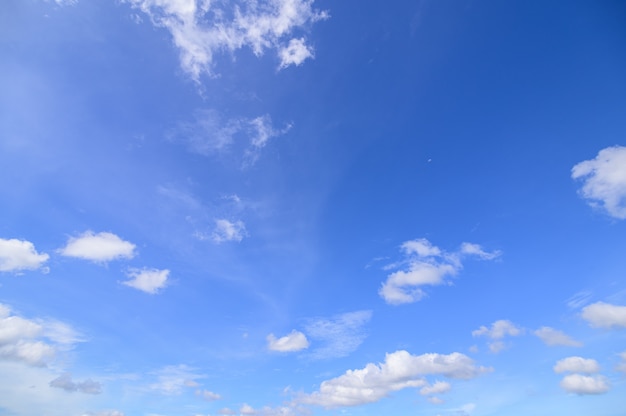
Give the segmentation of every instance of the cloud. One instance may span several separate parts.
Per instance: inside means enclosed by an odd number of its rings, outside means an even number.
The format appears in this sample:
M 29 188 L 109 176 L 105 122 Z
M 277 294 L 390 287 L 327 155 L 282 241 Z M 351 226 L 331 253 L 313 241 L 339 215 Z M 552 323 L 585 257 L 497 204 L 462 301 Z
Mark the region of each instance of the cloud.
M 96 395 L 102 393 L 102 387 L 100 383 L 89 379 L 82 381 L 73 381 L 71 374 L 67 373 L 56 378 L 49 383 L 50 387 L 57 388 L 64 390 L 68 392 L 79 392 L 87 394 L 91 394 Z
M 196 390 L 195 394 L 200 397 L 207 401 L 213 401 L 220 400 L 222 396 L 218 394 L 208 390 Z
M 290 352 L 299 351 L 305 349 L 309 347 L 309 343 L 305 335 L 299 331 L 293 330 L 291 333 L 283 337 L 277 339 L 272 333 L 267 336 L 268 347 L 271 351 L 286 352 Z
M 582 343 L 573 339 L 564 333 L 558 330 L 548 327 L 543 326 L 533 333 L 542 340 L 546 345 L 551 346 L 562 346 L 581 347 Z
M 322 382 L 318 391 L 299 397 L 298 402 L 330 408 L 348 406 L 355 406 L 378 401 L 387 396 L 389 393 L 407 388 L 415 388 L 427 386 L 427 382 L 424 377 L 428 375 L 437 375 L 455 379 L 471 379 L 489 370 L 475 365 L 472 359 L 460 353 L 454 353 L 447 355 L 433 353 L 416 356 L 403 350 L 386 354 L 385 362 L 377 364 L 369 363 L 363 369 L 349 370 L 339 377 Z
M 579 192 L 582 197 L 588 200 L 589 204 L 604 210 L 609 215 L 618 219 L 626 219 L 626 147 L 620 146 L 604 148 L 599 152 L 595 159 L 587 160 L 579 163 L 572 168 L 572 178 L 582 180 L 583 185 Z
M 121 259 L 132 259 L 135 255 L 135 245 L 122 239 L 113 233 L 103 232 L 95 234 L 91 231 L 87 231 L 78 237 L 71 237 L 65 247 L 59 250 L 63 256 L 74 257 L 101 263 L 105 263 L 109 261 Z
M 446 382 L 438 381 L 431 385 L 427 385 L 420 389 L 420 395 L 427 395 L 442 394 L 447 392 L 451 389 L 451 385 Z
M 234 2 L 232 9 L 220 8 L 232 3 L 189 0 L 126 0 L 129 4 L 147 14 L 155 26 L 164 28 L 171 33 L 174 44 L 179 50 L 181 67 L 195 82 L 199 82 L 201 74 L 213 75 L 214 56 L 218 53 L 225 52 L 231 53 L 248 46 L 256 56 L 261 56 L 267 48 L 278 50 L 281 60 L 280 69 L 292 64 L 297 65 L 310 56 L 297 55 L 289 60 L 282 57 L 286 39 L 290 38 L 289 45 L 295 40 L 304 40 L 292 38 L 292 33 L 318 21 L 328 18 L 328 13 L 315 10 L 312 6 L 314 0 L 266 0 Z
M 91 412 L 87 412 L 82 414 L 82 416 L 126 416 L 123 412 L 115 410 L 103 410 L 105 411 Z
M 586 376 L 579 374 L 569 374 L 563 378 L 559 385 L 568 392 L 580 395 L 592 395 L 605 393 L 610 389 L 610 385 L 608 379 L 601 375 Z
M 170 271 L 166 269 L 161 270 L 145 268 L 141 269 L 132 268 L 128 271 L 127 275 L 132 279 L 121 282 L 125 285 L 142 291 L 149 294 L 155 294 L 167 286 Z
M 67 325 L 57 321 L 31 320 L 12 314 L 11 309 L 6 305 L 0 304 L 0 359 L 19 362 L 34 366 L 44 366 L 53 359 L 58 349 L 70 347 L 73 343 L 81 341 L 79 335 Z
M 185 365 L 178 365 L 176 366 L 167 366 L 154 373 L 157 377 L 157 381 L 149 386 L 150 389 L 169 396 L 181 394 L 185 388 L 193 388 L 200 385 L 195 381 L 206 377 L 200 374 L 196 374 L 193 369 Z
M 367 335 L 363 328 L 368 323 L 372 316 L 372 311 L 367 310 L 363 310 L 336 315 L 330 318 L 321 318 L 309 321 L 305 327 L 305 331 L 310 338 L 319 341 L 322 345 L 311 352 L 309 356 L 314 359 L 325 359 L 343 357 L 348 355 L 357 349 L 365 339 Z
M 500 256 L 501 252 L 495 251 L 490 253 L 483 250 L 480 245 L 469 243 L 463 243 L 459 251 L 454 253 L 447 253 L 432 244 L 426 239 L 423 238 L 404 242 L 401 247 L 405 257 L 400 264 L 401 269 L 389 274 L 379 290 L 379 294 L 387 303 L 395 305 L 419 301 L 426 295 L 421 286 L 434 286 L 448 283 L 447 278 L 457 275 L 463 266 L 461 260 L 468 256 L 486 260 L 490 260 Z M 398 268 L 398 265 L 392 265 L 391 268 Z
M 524 334 L 524 329 L 516 326 L 511 322 L 507 320 L 498 320 L 493 323 L 490 328 L 483 326 L 476 330 L 472 331 L 472 336 L 475 337 L 484 336 L 494 341 L 488 343 L 491 352 L 497 353 L 506 348 L 506 344 L 501 340 L 508 336 L 518 336 Z
M 602 302 L 597 302 L 583 308 L 581 316 L 585 320 L 593 327 L 611 328 L 616 327 L 626 327 L 626 306 L 622 306 L 614 305 Z
M 600 372 L 600 367 L 596 360 L 591 359 L 587 359 L 580 357 L 576 356 L 572 356 L 558 361 L 553 369 L 557 373 L 562 373 L 566 372 L 577 373 L 594 374 Z
M 291 39 L 288 46 L 284 47 L 279 50 L 279 56 L 281 60 L 279 67 L 280 69 L 288 67 L 290 65 L 300 66 L 306 59 L 315 57 L 314 56 L 312 48 L 306 45 L 304 38 L 300 38 L 298 39 Z
M 4 239 L 0 238 L 0 272 L 19 272 L 23 270 L 35 270 L 41 268 L 45 262 L 49 259 L 49 255 L 44 253 L 38 253 L 32 243 L 26 240 L 10 239 Z
M 215 219 L 215 227 L 211 237 L 214 242 L 220 244 L 220 243 L 233 241 L 240 242 L 247 235 L 245 225 L 242 221 L 238 221 L 232 222 L 226 219 Z
M 620 353 L 621 362 L 616 366 L 616 370 L 618 371 L 626 374 L 626 351 Z

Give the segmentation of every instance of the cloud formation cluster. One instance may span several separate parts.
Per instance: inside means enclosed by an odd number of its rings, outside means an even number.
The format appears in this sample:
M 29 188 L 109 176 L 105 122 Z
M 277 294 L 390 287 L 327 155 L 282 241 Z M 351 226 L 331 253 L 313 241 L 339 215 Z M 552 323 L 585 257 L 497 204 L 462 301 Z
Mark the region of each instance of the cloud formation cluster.
M 496 258 L 500 255 L 500 251 L 488 252 L 484 251 L 480 245 L 471 243 L 463 243 L 458 251 L 450 253 L 446 252 L 435 246 L 425 238 L 407 241 L 400 246 L 405 257 L 400 264 L 390 266 L 398 269 L 387 276 L 387 280 L 383 283 L 379 291 L 380 296 L 389 304 L 397 305 L 419 301 L 426 295 L 421 287 L 440 285 L 449 283 L 448 278 L 456 275 L 463 267 L 462 261 L 469 257 L 485 260 L 491 260 Z
M 232 53 L 247 46 L 257 56 L 261 56 L 268 49 L 275 49 L 280 60 L 279 69 L 292 65 L 300 65 L 307 59 L 313 57 L 313 49 L 306 42 L 304 37 L 293 37 L 294 32 L 301 31 L 311 24 L 329 18 L 328 12 L 313 9 L 313 0 L 263 0 L 226 2 L 214 2 L 207 0 L 126 0 L 131 6 L 140 10 L 148 16 L 154 25 L 166 29 L 172 37 L 173 43 L 179 49 L 181 67 L 194 81 L 198 82 L 202 73 L 212 75 L 215 54 L 226 52 Z
M 565 391 L 580 395 L 589 395 L 606 393 L 610 388 L 610 384 L 608 380 L 605 376 L 599 374 L 600 367 L 596 360 L 574 356 L 559 360 L 553 368 L 556 374 L 569 373 L 561 380 L 560 385 Z

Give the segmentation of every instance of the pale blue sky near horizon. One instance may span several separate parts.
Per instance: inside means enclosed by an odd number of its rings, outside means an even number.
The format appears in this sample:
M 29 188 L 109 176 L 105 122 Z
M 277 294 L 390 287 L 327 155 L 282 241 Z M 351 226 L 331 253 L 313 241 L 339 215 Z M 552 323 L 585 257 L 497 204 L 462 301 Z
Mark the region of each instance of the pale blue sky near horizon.
M 0 5 L 0 250 L 0 416 L 93 416 L 502 415 L 554 414 L 620 416 L 626 406 L 626 4 L 619 1 L 420 1 L 374 2 L 302 0 L 7 0 Z

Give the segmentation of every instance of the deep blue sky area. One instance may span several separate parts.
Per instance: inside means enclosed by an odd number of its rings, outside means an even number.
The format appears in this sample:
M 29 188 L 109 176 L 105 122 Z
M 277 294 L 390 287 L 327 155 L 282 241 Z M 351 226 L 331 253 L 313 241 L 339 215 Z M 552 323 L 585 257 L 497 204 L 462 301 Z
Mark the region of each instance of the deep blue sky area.
M 626 3 L 619 1 L 398 1 L 393 3 L 313 0 L 4 0 L 0 12 L 0 416 L 163 416 L 444 415 L 467 416 L 550 414 L 620 416 L 626 404 Z

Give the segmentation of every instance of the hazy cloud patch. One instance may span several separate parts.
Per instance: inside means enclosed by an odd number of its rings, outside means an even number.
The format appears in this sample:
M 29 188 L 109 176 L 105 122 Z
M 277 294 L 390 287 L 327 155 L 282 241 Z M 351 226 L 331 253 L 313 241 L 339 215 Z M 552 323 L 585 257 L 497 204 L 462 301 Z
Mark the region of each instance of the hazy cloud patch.
M 581 347 L 583 344 L 580 342 L 573 339 L 561 331 L 557 330 L 553 328 L 544 326 L 535 331 L 534 330 L 534 335 L 540 338 L 546 345 L 551 346 L 560 346 Z
M 336 315 L 330 318 L 320 318 L 309 321 L 305 326 L 305 332 L 312 339 L 316 341 L 322 345 L 314 349 L 308 356 L 313 359 L 325 359 L 343 357 L 348 355 L 358 348 L 367 336 L 364 326 L 369 322 L 372 316 L 372 311 L 367 310 L 363 310 Z
M 524 333 L 524 329 L 515 325 L 511 321 L 505 320 L 500 320 L 493 322 L 490 328 L 483 326 L 476 330 L 472 331 L 472 336 L 475 337 L 485 336 L 491 340 L 488 344 L 489 348 L 492 353 L 497 353 L 506 348 L 506 343 L 502 340 L 506 337 L 513 337 L 521 335 Z
M 64 390 L 68 392 L 79 392 L 87 394 L 91 394 L 96 395 L 102 393 L 102 387 L 100 383 L 89 379 L 82 381 L 74 381 L 70 373 L 66 373 L 56 378 L 49 383 L 50 387 L 57 388 Z

